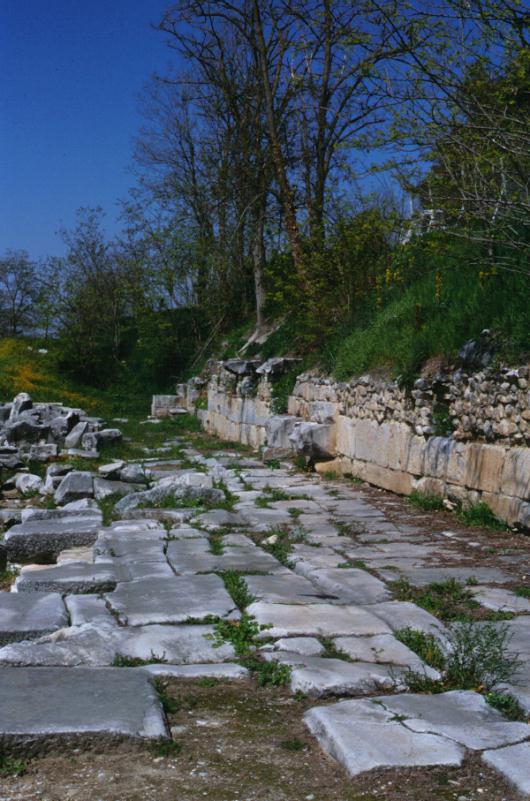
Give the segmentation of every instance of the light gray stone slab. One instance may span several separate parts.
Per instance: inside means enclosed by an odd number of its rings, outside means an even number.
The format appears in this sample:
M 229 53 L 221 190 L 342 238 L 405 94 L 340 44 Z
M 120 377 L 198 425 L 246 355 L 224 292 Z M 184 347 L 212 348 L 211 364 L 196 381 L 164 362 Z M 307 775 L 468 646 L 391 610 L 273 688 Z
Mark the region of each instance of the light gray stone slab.
M 58 555 L 56 564 L 59 565 L 67 564 L 73 562 L 80 562 L 93 563 L 93 548 L 89 546 L 81 546 L 83 547 L 72 548 L 61 551 Z
M 517 613 L 530 613 L 530 599 L 518 596 L 514 593 L 508 590 L 498 587 L 472 587 L 470 588 L 474 595 L 476 600 L 484 607 L 495 611 L 499 610 Z
M 159 577 L 166 578 L 170 578 L 174 577 L 174 572 L 165 560 L 145 561 L 138 559 L 125 558 L 121 559 L 114 559 L 113 563 L 118 582 L 134 581 L 142 579 Z
M 363 695 L 385 690 L 395 690 L 405 688 L 399 679 L 402 669 L 393 665 L 356 662 L 352 663 L 341 659 L 302 655 L 291 652 L 276 651 L 278 652 L 265 652 L 264 656 L 267 661 L 275 661 L 291 666 L 291 675 L 290 686 L 293 693 L 300 692 L 312 697 L 322 697 L 330 695 Z
M 454 691 L 436 695 L 426 695 L 412 694 L 381 699 L 386 709 L 396 714 L 405 716 L 404 725 L 409 729 L 419 733 L 430 732 L 449 738 L 472 750 L 480 750 L 488 748 L 496 748 L 528 738 L 530 734 L 528 724 L 508 721 L 496 710 L 488 704 L 482 695 L 468 691 Z
M 308 577 L 313 570 L 320 568 L 335 568 L 346 560 L 346 558 L 331 548 L 310 546 L 304 543 L 298 543 L 293 546 L 291 554 L 289 556 L 289 561 L 296 573 Z
M 73 594 L 109 592 L 115 588 L 117 579 L 115 571 L 111 565 L 103 564 L 89 564 L 85 562 L 71 562 L 58 566 L 35 569 L 22 568 L 20 576 L 16 580 L 16 588 L 18 592 L 55 592 Z
M 390 713 L 377 703 L 378 699 L 364 700 L 349 700 L 326 706 L 310 709 L 306 714 L 304 720 L 309 729 L 317 738 L 323 749 L 341 763 L 352 777 L 376 768 L 395 767 L 417 767 L 438 765 L 459 766 L 464 759 L 464 749 L 456 743 L 434 734 L 418 734 L 407 729 Z
M 0 747 L 26 748 L 34 752 L 49 745 L 73 745 L 111 743 L 118 740 L 150 740 L 168 736 L 164 715 L 156 692 L 147 675 L 141 671 L 123 671 L 116 669 L 95 669 L 80 668 L 75 670 L 56 668 L 5 668 L 0 671 L 1 700 L 0 729 Z
M 439 672 L 428 666 L 410 649 L 390 634 L 365 637 L 340 637 L 333 640 L 338 650 L 342 651 L 355 661 L 391 664 L 407 667 L 415 672 L 424 673 L 434 679 L 440 678 Z
M 237 680 L 248 678 L 249 674 L 248 670 L 240 665 L 233 663 L 209 663 L 205 664 L 181 665 L 158 664 L 148 665 L 141 669 L 153 677 L 170 678 L 190 679 L 211 678 L 222 680 Z
M 284 574 L 262 576 L 258 575 L 248 575 L 243 577 L 251 594 L 257 600 L 273 603 L 305 604 L 310 603 L 329 602 L 329 596 L 318 589 L 304 577 L 288 572 Z
M 51 520 L 34 520 L 11 527 L 5 534 L 4 540 L 10 559 L 14 561 L 20 560 L 24 561 L 50 555 L 55 556 L 66 548 L 73 547 L 91 545 L 95 542 L 98 531 L 101 526 L 101 518 L 92 516 L 83 517 L 75 516 Z
M 217 510 L 213 510 L 200 515 L 196 518 L 196 522 L 203 528 L 209 530 L 213 530 L 227 526 L 241 526 L 245 525 L 245 519 L 241 514 L 232 512 L 225 510 L 219 509 Z
M 130 494 L 145 488 L 145 486 L 126 482 L 109 480 L 97 477 L 94 480 L 94 495 L 97 500 L 101 500 L 113 496 L 118 496 L 123 497 Z
M 13 643 L 0 648 L 0 665 L 16 667 L 23 666 L 60 666 L 67 667 L 90 666 L 110 666 L 119 650 L 120 642 L 125 636 L 125 630 L 112 623 L 97 622 L 96 626 L 92 622 L 87 624 L 67 627 L 33 641 Z
M 224 642 L 220 647 L 215 647 L 213 626 L 207 625 L 150 625 L 142 627 L 126 629 L 126 634 L 119 646 L 119 653 L 125 656 L 147 660 L 157 658 L 161 661 L 176 664 L 215 663 L 234 659 L 235 653 L 232 645 Z
M 57 504 L 61 505 L 87 497 L 93 497 L 94 491 L 92 474 L 87 471 L 72 471 L 65 476 L 62 480 L 54 494 L 54 498 Z
M 435 617 L 421 608 L 410 602 L 392 601 L 370 605 L 368 608 L 370 612 L 382 620 L 386 622 L 393 631 L 408 627 L 432 634 L 439 635 L 445 631 L 443 624 Z
M 199 575 L 167 578 L 137 580 L 122 584 L 112 593 L 108 594 L 106 598 L 114 611 L 125 622 L 132 626 L 138 626 L 150 624 L 164 624 L 183 623 L 190 619 L 201 620 L 210 616 L 235 619 L 239 616 L 234 603 L 228 594 L 221 579 L 214 575 Z
M 270 650 L 275 651 L 288 651 L 292 653 L 308 656 L 320 656 L 324 651 L 324 647 L 316 638 L 310 637 L 291 637 L 278 640 L 269 646 L 264 646 L 262 651 Z
M 71 626 L 79 626 L 87 623 L 91 623 L 97 625 L 101 623 L 117 625 L 117 623 L 107 607 L 104 599 L 97 595 L 88 595 L 76 595 L 66 596 L 65 602 L 70 618 Z
M 354 568 L 329 568 L 327 569 L 317 569 L 308 576 L 312 582 L 323 591 L 336 596 L 344 602 L 359 605 L 363 605 L 386 601 L 391 598 L 391 594 L 384 583 L 366 571 Z
M 452 579 L 454 579 L 464 584 L 470 579 L 474 579 L 479 582 L 484 583 L 510 583 L 513 579 L 509 574 L 497 568 L 477 567 L 471 564 L 467 567 L 427 567 L 410 570 L 405 570 L 399 571 L 415 586 L 422 587 L 434 582 L 443 582 Z
M 0 592 L 0 645 L 25 640 L 31 640 L 52 632 L 68 624 L 68 617 L 66 609 L 60 595 L 55 593 L 43 594 L 24 594 L 4 592 Z
M 359 636 L 390 633 L 390 628 L 380 619 L 362 607 L 325 604 L 309 604 L 304 606 L 289 604 L 274 604 L 263 602 L 255 602 L 248 607 L 248 613 L 254 616 L 260 625 L 271 625 L 271 628 L 263 632 L 263 636 L 278 638 L 293 636 L 323 636 L 327 637 L 355 635 Z
M 530 741 L 494 750 L 485 751 L 482 756 L 484 762 L 498 771 L 521 793 L 523 797 L 530 797 Z
M 286 524 L 293 525 L 293 519 L 286 511 L 272 508 L 245 507 L 241 512 L 245 525 L 256 531 L 266 531 L 270 528 Z

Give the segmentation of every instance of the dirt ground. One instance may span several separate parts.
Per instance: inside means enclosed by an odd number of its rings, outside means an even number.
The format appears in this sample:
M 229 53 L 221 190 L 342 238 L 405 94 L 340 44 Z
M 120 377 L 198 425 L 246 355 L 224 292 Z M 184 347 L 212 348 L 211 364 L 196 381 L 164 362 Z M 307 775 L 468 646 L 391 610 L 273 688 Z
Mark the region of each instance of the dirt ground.
M 291 697 L 284 688 L 260 688 L 252 681 L 231 683 L 208 680 L 185 682 L 172 680 L 165 685 L 172 702 L 168 717 L 176 744 L 175 753 L 164 756 L 155 748 L 139 750 L 123 745 L 101 753 L 75 751 L 59 755 L 51 754 L 28 761 L 24 775 L 0 778 L 0 801 L 200 801 L 380 801 L 515 801 L 519 797 L 492 771 L 475 759 L 469 760 L 460 768 L 377 770 L 351 780 L 335 761 L 325 755 L 304 726 L 302 713 L 316 702 Z

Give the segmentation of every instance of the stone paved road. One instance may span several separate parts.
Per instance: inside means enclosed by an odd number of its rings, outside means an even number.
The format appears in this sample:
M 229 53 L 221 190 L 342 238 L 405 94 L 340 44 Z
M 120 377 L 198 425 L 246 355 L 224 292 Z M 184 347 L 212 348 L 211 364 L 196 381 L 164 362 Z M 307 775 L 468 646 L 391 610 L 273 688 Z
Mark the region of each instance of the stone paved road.
M 25 565 L 12 591 L 0 593 L 0 750 L 35 752 L 59 743 L 79 746 L 120 741 L 147 741 L 170 737 L 164 710 L 152 684 L 152 677 L 223 677 L 236 681 L 249 676 L 232 637 L 221 639 L 222 632 L 240 630 L 249 615 L 254 622 L 254 646 L 262 661 L 286 667 L 277 674 L 288 680 L 292 692 L 315 699 L 305 718 L 307 728 L 352 777 L 378 767 L 457 766 L 473 754 L 504 776 L 523 796 L 530 797 L 530 728 L 523 715 L 530 716 L 530 602 L 521 588 L 528 587 L 528 550 L 495 551 L 468 532 L 431 529 L 430 520 L 399 518 L 399 504 L 388 495 L 345 482 L 326 481 L 293 470 L 288 464 L 275 469 L 236 454 L 221 453 L 208 459 L 189 449 L 187 459 L 197 459 L 197 470 L 151 460 L 153 479 L 191 487 L 220 487 L 227 500 L 205 511 L 199 504 L 124 509 L 119 520 L 104 528 L 99 510 L 48 513 L 9 529 L 6 544 L 17 557 L 38 555 L 50 540 L 57 549 L 58 565 Z M 523 720 L 509 720 L 473 690 L 452 690 L 434 695 L 409 691 L 410 673 L 435 682 L 440 679 L 441 664 L 427 665 L 403 640 L 403 628 L 436 636 L 447 653 L 449 633 L 443 621 L 415 603 L 423 589 L 443 584 L 441 617 L 447 616 L 457 587 L 462 597 L 455 602 L 477 619 L 476 627 L 506 628 L 511 638 L 509 649 L 520 654 L 521 666 L 503 687 L 519 704 Z

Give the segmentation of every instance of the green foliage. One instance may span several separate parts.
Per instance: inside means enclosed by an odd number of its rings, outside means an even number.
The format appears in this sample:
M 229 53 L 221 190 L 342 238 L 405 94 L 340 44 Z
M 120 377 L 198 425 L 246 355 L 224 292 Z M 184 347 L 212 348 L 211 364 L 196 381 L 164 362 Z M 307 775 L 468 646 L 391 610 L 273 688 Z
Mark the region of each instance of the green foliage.
M 297 377 L 303 370 L 303 366 L 299 364 L 280 378 L 272 380 L 271 391 L 272 400 L 271 407 L 274 414 L 286 414 L 288 410 L 288 400 L 293 391 Z
M 529 716 L 523 709 L 515 697 L 506 691 L 493 690 L 486 693 L 485 697 L 488 703 L 500 712 L 507 718 L 512 721 L 529 722 Z
M 251 594 L 245 581 L 237 571 L 229 570 L 220 574 L 226 589 L 239 609 L 242 610 L 252 603 L 256 599 Z
M 405 627 L 395 631 L 393 636 L 413 651 L 427 664 L 439 670 L 443 669 L 445 665 L 445 658 L 438 640 L 434 635 L 409 627 Z
M 365 310 L 369 318 L 360 324 L 353 322 L 349 332 L 338 338 L 335 354 L 334 375 L 342 381 L 376 367 L 388 367 L 395 375 L 414 376 L 428 358 L 440 355 L 451 359 L 467 339 L 477 336 L 485 327 L 501 332 L 501 355 L 510 360 L 520 358 L 529 349 L 530 309 L 528 302 L 528 279 L 523 270 L 510 273 L 488 266 L 488 256 L 477 244 L 454 238 L 443 232 L 435 232 L 418 238 L 394 250 L 388 267 Z
M 286 750 L 295 752 L 302 751 L 308 748 L 308 743 L 298 738 L 294 738 L 280 742 L 280 747 Z
M 21 776 L 25 774 L 27 770 L 27 766 L 25 762 L 14 757 L 0 753 L 0 777 Z
M 182 752 L 183 747 L 181 743 L 170 739 L 161 738 L 150 747 L 154 756 L 166 758 L 177 756 Z
M 409 689 L 414 692 L 438 693 L 453 690 L 473 690 L 486 693 L 486 699 L 502 711 L 501 706 L 511 715 L 520 714 L 516 704 L 508 699 L 500 699 L 500 693 L 492 692 L 497 685 L 514 680 L 522 664 L 517 655 L 509 650 L 511 636 L 507 626 L 468 621 L 453 623 L 448 628 L 445 647 L 438 646 L 436 657 L 438 664 L 434 666 L 443 671 L 442 679 L 431 679 L 427 675 L 408 670 L 405 675 L 405 680 Z M 421 650 L 425 645 L 416 636 L 408 641 L 418 643 Z
M 474 598 L 473 593 L 453 578 L 443 582 L 434 582 L 424 587 L 414 587 L 404 578 L 390 584 L 396 598 L 403 601 L 411 601 L 415 603 L 444 621 L 459 620 L 467 620 L 475 611 L 480 609 L 480 605 Z
M 455 623 L 450 627 L 449 642 L 449 653 L 446 664 L 445 680 L 452 688 L 473 689 L 482 688 L 489 690 L 502 683 L 511 681 L 516 675 L 521 665 L 519 658 L 509 651 L 511 636 L 506 624 L 495 625 L 490 623 L 478 624 L 474 622 Z
M 521 587 L 516 587 L 514 590 L 515 594 L 519 597 L 526 598 L 530 599 L 530 587 L 528 586 L 519 586 Z
M 271 686 L 276 687 L 285 685 L 289 682 L 291 675 L 291 667 L 287 665 L 274 661 L 265 661 L 253 655 L 245 657 L 241 660 L 242 664 L 249 670 L 256 679 L 259 686 Z
M 458 512 L 458 517 L 463 524 L 472 527 L 482 527 L 500 531 L 505 531 L 509 529 L 508 525 L 497 518 L 488 505 L 484 502 L 479 502 L 463 509 Z
M 175 714 L 180 710 L 181 706 L 178 700 L 169 693 L 165 684 L 162 680 L 155 681 L 155 686 L 159 699 L 166 714 Z
M 104 526 L 109 526 L 115 518 L 116 520 L 114 509 L 116 504 L 122 496 L 120 494 L 114 493 L 97 501 L 99 507 L 102 513 Z
M 18 570 L 14 568 L 10 568 L 0 572 L 0 591 L 8 591 L 16 578 L 18 574 Z
M 438 511 L 443 510 L 443 499 L 439 496 L 433 493 L 419 491 L 415 490 L 408 497 L 408 501 L 415 506 L 426 511 Z
M 238 657 L 244 656 L 250 652 L 255 648 L 258 634 L 266 627 L 259 625 L 254 617 L 243 612 L 239 620 L 219 620 L 214 625 L 214 634 L 210 636 L 214 643 L 214 647 L 219 647 L 226 642 L 231 642 Z

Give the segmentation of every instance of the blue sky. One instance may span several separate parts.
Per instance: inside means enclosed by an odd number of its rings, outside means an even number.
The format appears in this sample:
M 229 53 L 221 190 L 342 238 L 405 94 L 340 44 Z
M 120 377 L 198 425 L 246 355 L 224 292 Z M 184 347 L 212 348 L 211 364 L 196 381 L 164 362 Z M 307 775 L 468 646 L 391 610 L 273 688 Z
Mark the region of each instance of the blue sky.
M 107 214 L 107 227 L 110 234 L 117 230 L 117 201 L 135 181 L 130 173 L 133 140 L 141 124 L 137 96 L 151 73 L 164 70 L 174 57 L 164 44 L 163 36 L 150 28 L 170 3 L 165 0 L 0 0 L 0 255 L 8 248 L 25 249 L 35 258 L 64 252 L 57 229 L 73 225 L 76 209 L 82 206 L 102 206 Z

